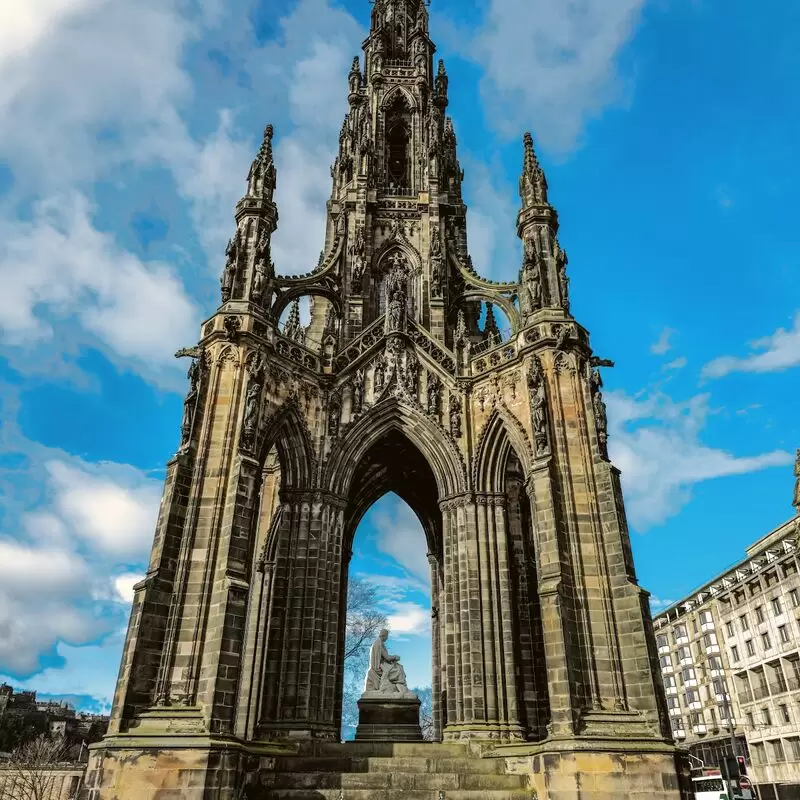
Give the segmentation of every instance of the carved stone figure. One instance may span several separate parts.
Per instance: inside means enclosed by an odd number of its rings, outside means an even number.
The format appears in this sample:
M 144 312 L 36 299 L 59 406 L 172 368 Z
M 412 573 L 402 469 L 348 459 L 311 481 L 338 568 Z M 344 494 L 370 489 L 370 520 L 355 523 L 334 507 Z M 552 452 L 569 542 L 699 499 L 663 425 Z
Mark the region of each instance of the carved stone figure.
M 601 451 L 605 457 L 607 457 L 608 447 L 608 423 L 606 405 L 603 399 L 602 392 L 596 391 L 593 396 L 592 402 L 593 404 L 593 409 Z
M 353 413 L 356 415 L 360 414 L 363 409 L 364 397 L 364 391 L 365 377 L 363 369 L 358 369 L 353 379 Z
M 242 444 L 243 449 L 251 451 L 254 445 L 258 422 L 262 385 L 260 381 L 255 379 L 250 382 L 247 390 L 243 425 Z
M 406 312 L 405 295 L 397 288 L 393 293 L 390 301 L 388 318 L 389 320 L 389 331 L 394 332 L 404 330 L 404 324 Z
M 406 696 L 413 694 L 408 689 L 405 672 L 400 662 L 400 656 L 390 655 L 386 647 L 386 642 L 389 636 L 389 631 L 384 629 L 370 648 L 369 665 L 365 680 L 364 693 L 379 693 L 383 695 Z
M 365 267 L 365 239 L 363 226 L 359 225 L 355 241 L 352 248 L 353 259 L 352 278 L 354 290 L 360 290 L 360 285 L 363 278 Z
M 382 354 L 378 356 L 375 362 L 374 375 L 374 388 L 376 395 L 383 391 L 385 384 L 385 375 L 386 367 L 385 356 Z
M 328 411 L 328 431 L 329 437 L 333 440 L 338 438 L 341 420 L 341 401 L 338 395 L 334 394 L 330 399 Z
M 462 413 L 461 404 L 459 400 L 455 398 L 451 399 L 450 414 L 450 433 L 454 438 L 459 439 L 462 434 Z
M 548 422 L 547 416 L 548 408 L 548 403 L 545 385 L 545 379 L 541 363 L 538 358 L 534 358 L 531 367 L 528 378 L 529 391 L 531 400 L 531 411 L 536 455 L 540 457 L 547 454 L 550 448 Z
M 263 259 L 259 259 L 255 265 L 255 272 L 252 285 L 251 296 L 253 302 L 261 304 L 263 300 L 267 281 L 267 270 L 266 265 Z
M 440 414 L 441 400 L 441 382 L 437 376 L 433 374 L 429 374 L 427 385 L 427 412 L 438 419 Z
M 570 280 L 567 273 L 568 258 L 566 252 L 562 249 L 556 240 L 555 246 L 556 250 L 555 255 L 557 267 L 560 293 L 561 297 L 561 304 L 565 311 L 569 312 L 570 308 L 569 287 Z
M 192 359 L 187 375 L 190 383 L 190 388 L 184 401 L 183 416 L 181 426 L 181 436 L 180 449 L 183 450 L 188 446 L 192 431 L 194 419 L 196 411 L 199 388 L 199 383 L 201 371 L 200 361 Z
M 419 388 L 419 373 L 420 367 L 419 362 L 416 356 L 413 352 L 408 352 L 406 359 L 406 383 L 408 391 L 416 398 Z
M 229 240 L 226 250 L 226 264 L 220 280 L 222 302 L 227 302 L 231 298 L 237 270 L 238 262 L 238 246 L 236 238 Z

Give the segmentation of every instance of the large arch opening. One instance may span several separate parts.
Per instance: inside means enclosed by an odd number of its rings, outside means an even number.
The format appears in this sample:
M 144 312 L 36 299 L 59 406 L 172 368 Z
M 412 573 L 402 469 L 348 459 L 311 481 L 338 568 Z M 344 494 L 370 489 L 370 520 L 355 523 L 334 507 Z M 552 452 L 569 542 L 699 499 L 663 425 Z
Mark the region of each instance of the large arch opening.
M 370 645 L 385 626 L 390 632 L 388 647 L 391 653 L 399 656 L 405 671 L 409 688 L 420 697 L 423 736 L 433 738 L 432 689 L 431 603 L 430 568 L 427 556 L 427 543 L 422 524 L 410 506 L 391 491 L 375 502 L 363 517 L 355 533 L 348 572 L 342 723 L 342 740 L 354 739 L 358 720 L 357 700 L 363 692 Z
M 409 688 L 417 692 L 422 702 L 421 721 L 425 738 L 438 739 L 441 731 L 437 604 L 436 597 L 440 576 L 442 521 L 438 503 L 438 489 L 432 470 L 420 452 L 399 431 L 393 430 L 382 437 L 364 455 L 354 472 L 351 491 L 345 514 L 345 539 L 346 547 L 343 580 L 347 585 L 344 614 L 342 685 L 342 739 L 353 738 L 358 720 L 357 701 L 363 691 L 369 648 L 382 627 L 390 629 L 389 651 L 400 658 L 405 669 Z

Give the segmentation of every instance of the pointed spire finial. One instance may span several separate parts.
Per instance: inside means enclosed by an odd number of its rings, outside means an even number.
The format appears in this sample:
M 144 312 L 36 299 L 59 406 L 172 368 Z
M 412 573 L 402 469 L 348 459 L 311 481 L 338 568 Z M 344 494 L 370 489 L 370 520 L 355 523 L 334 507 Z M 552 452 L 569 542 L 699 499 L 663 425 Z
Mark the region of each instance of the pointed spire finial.
M 271 200 L 275 191 L 277 173 L 274 165 L 273 150 L 274 127 L 270 124 L 265 127 L 262 143 L 256 157 L 252 163 L 248 177 L 248 192 L 249 196 L 264 197 Z
M 285 337 L 303 344 L 305 338 L 305 332 L 301 324 L 300 315 L 299 299 L 295 299 L 292 303 L 286 323 L 284 327 L 283 334 Z
M 520 181 L 520 195 L 525 209 L 535 205 L 548 205 L 548 188 L 546 178 L 535 153 L 533 138 L 530 132 L 526 132 L 524 136 L 524 160 L 523 171 Z
M 794 473 L 796 477 L 793 505 L 799 515 L 800 513 L 800 449 L 797 449 Z

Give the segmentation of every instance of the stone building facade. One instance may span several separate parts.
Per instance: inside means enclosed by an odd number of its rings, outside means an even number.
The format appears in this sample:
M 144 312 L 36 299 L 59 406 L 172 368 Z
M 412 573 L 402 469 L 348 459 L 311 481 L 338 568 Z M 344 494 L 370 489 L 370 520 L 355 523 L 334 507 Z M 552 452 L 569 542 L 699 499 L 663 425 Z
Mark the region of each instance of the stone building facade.
M 722 755 L 746 755 L 750 774 L 764 799 L 800 797 L 800 583 L 798 549 L 800 542 L 800 515 L 783 524 L 747 549 L 745 559 L 654 618 L 656 639 L 673 735 L 707 764 L 716 764 Z
M 647 594 L 636 582 L 618 472 L 608 460 L 602 368 L 614 365 L 593 354 L 588 333 L 571 314 L 567 255 L 558 240 L 559 223 L 530 135 L 525 136 L 517 231 L 525 254 L 517 283 L 497 283 L 481 277 L 470 258 L 456 132 L 447 114 L 449 79 L 428 32 L 428 11 L 423 0 L 377 0 L 369 35 L 346 80 L 348 110 L 339 138 L 323 249 L 318 264 L 300 277 L 282 277 L 271 259 L 271 238 L 278 224 L 271 126 L 251 167 L 222 272 L 220 309 L 203 325 L 199 344 L 178 354 L 191 359 L 179 451 L 170 463 L 147 577 L 137 586 L 108 736 L 91 754 L 86 798 L 236 798 L 277 768 L 285 754 L 339 738 L 347 571 L 355 529 L 372 502 L 393 490 L 415 510 L 425 529 L 432 580 L 434 723 L 442 747 L 474 745 L 513 766 L 541 800 L 571 800 L 591 785 L 594 797 L 679 798 L 678 764 L 661 688 Z M 310 324 L 302 325 L 299 300 L 312 298 Z M 495 314 L 502 312 L 512 333 L 503 339 Z

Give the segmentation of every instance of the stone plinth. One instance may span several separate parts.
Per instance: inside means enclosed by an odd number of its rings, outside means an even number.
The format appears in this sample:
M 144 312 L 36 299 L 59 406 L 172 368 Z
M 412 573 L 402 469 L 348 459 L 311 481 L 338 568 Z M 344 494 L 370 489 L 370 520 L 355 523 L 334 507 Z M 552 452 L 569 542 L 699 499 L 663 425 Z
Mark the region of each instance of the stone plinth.
M 356 741 L 384 741 L 395 742 L 423 740 L 419 718 L 421 701 L 414 695 L 406 695 L 395 697 L 373 693 L 367 693 L 358 701 L 359 713 L 359 723 L 356 733 Z

